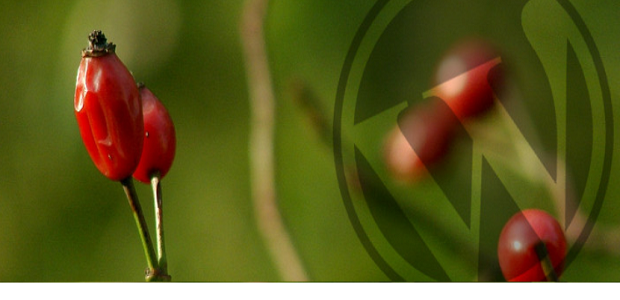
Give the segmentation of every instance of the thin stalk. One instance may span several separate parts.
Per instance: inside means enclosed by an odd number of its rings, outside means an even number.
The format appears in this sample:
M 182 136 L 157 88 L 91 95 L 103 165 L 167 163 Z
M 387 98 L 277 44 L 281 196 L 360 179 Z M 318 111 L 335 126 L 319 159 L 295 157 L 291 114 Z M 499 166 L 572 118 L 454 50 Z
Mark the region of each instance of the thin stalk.
M 157 255 L 157 261 L 161 272 L 169 277 L 167 273 L 167 262 L 165 248 L 164 236 L 163 213 L 163 198 L 162 194 L 161 181 L 158 173 L 151 177 L 151 183 L 154 197 L 155 209 L 156 231 Z
M 130 177 L 120 180 L 126 195 L 135 220 L 147 261 L 147 268 L 145 278 L 146 281 L 157 281 L 161 280 L 158 263 L 157 260 L 144 215 L 140 205 L 137 193 L 136 193 L 132 178 Z
M 244 9 L 241 30 L 248 80 L 249 97 L 251 110 L 251 128 L 249 145 L 251 173 L 252 197 L 259 230 L 281 276 L 284 281 L 307 281 L 306 273 L 283 222 L 281 214 L 278 208 L 275 188 L 273 143 L 275 106 L 271 78 L 264 39 L 263 25 L 267 7 L 268 0 L 247 0 Z

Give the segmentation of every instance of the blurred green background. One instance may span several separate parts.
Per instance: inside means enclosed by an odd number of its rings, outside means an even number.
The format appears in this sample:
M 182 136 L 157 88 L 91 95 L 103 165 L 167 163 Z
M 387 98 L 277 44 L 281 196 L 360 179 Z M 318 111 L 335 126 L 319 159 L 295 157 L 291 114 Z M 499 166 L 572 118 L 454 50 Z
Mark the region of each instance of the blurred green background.
M 80 139 L 72 107 L 76 71 L 90 31 L 100 28 L 117 47 L 117 53 L 139 81 L 143 81 L 167 106 L 177 131 L 177 153 L 174 165 L 163 183 L 167 248 L 170 273 L 175 281 L 276 281 L 280 280 L 256 227 L 250 195 L 248 150 L 249 118 L 248 93 L 239 33 L 243 1 L 203 1 L 141 0 L 85 1 L 2 1 L 0 11 L 0 281 L 142 281 L 146 264 L 130 210 L 119 183 L 107 181 L 94 167 Z M 302 109 L 291 99 L 290 83 L 299 78 L 311 88 L 331 121 L 337 86 L 344 60 L 356 30 L 375 1 L 369 0 L 273 0 L 268 11 L 266 30 L 277 104 L 275 157 L 278 199 L 286 224 L 312 281 L 384 281 L 389 280 L 369 257 L 349 222 L 340 195 L 331 149 L 323 143 Z M 572 0 L 599 46 L 611 87 L 615 118 L 619 119 L 620 75 L 620 6 L 617 1 Z M 620 281 L 620 252 L 585 249 L 562 277 L 568 281 Z M 596 227 L 618 224 L 620 167 L 614 159 L 608 195 Z M 137 186 L 147 218 L 152 226 L 152 207 L 149 186 Z M 424 1 L 427 11 L 434 11 L 432 1 Z M 509 41 L 511 32 L 505 32 L 504 39 Z M 490 13 L 487 21 L 496 22 Z M 553 26 L 542 20 L 541 26 Z M 447 37 L 437 36 L 439 42 Z

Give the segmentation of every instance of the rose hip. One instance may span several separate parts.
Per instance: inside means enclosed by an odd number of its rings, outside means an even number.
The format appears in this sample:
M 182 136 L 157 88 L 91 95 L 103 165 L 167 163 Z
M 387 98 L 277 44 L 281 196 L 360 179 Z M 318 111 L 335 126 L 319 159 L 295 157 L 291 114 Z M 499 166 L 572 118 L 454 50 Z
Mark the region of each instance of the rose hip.
M 142 98 L 144 125 L 144 144 L 140 162 L 133 175 L 138 180 L 144 183 L 149 183 L 152 176 L 158 174 L 160 179 L 166 175 L 171 167 L 174 159 L 176 148 L 176 138 L 174 125 L 168 112 L 164 106 L 154 94 L 144 86 L 140 86 L 140 94 Z
M 398 127 L 394 128 L 385 142 L 384 157 L 388 169 L 395 178 L 405 182 L 414 182 L 428 171 L 427 168 L 437 164 L 447 153 L 452 142 L 457 119 L 447 106 L 438 99 L 434 98 L 428 103 L 408 108 L 400 114 Z
M 509 281 L 547 281 L 548 277 L 545 273 L 544 262 L 540 259 L 548 259 L 556 276 L 560 276 L 563 270 L 563 262 L 565 258 L 567 249 L 567 242 L 562 228 L 554 218 L 544 211 L 536 209 L 528 209 L 514 215 L 505 225 L 499 237 L 498 250 L 499 263 L 504 277 Z M 540 250 L 543 246 L 548 258 L 541 257 Z
M 493 105 L 495 97 L 493 87 L 500 88 L 504 77 L 499 53 L 489 43 L 482 40 L 472 39 L 460 43 L 453 47 L 441 60 L 437 70 L 434 82 L 437 86 L 434 90 L 436 96 L 444 100 L 454 112 L 459 119 L 463 120 L 480 115 L 490 109 Z
M 83 51 L 77 75 L 74 103 L 74 108 L 81 136 L 85 146 L 92 160 L 101 173 L 112 180 L 122 180 L 131 176 L 138 164 L 142 150 L 144 127 L 143 123 L 141 99 L 135 82 L 131 74 L 115 53 L 115 44 L 108 43 L 102 31 L 94 31 L 89 36 L 89 47 Z

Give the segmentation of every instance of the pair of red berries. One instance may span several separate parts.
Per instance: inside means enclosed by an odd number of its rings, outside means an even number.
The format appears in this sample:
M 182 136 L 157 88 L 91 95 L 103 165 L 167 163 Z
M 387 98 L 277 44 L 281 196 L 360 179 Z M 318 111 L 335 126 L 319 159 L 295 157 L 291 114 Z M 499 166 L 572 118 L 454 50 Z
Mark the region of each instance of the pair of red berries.
M 399 124 L 387 138 L 385 146 L 385 157 L 388 168 L 396 178 L 406 182 L 414 182 L 422 175 L 428 173 L 426 168 L 439 162 L 447 153 L 454 138 L 455 131 L 459 122 L 464 122 L 482 115 L 493 106 L 495 97 L 492 87 L 502 83 L 503 74 L 498 53 L 489 43 L 481 40 L 468 40 L 458 44 L 445 55 L 438 66 L 433 82 L 435 86 L 430 92 L 431 101 L 418 106 L 407 108 L 400 117 Z
M 162 178 L 167 174 L 172 164 L 176 148 L 176 139 L 174 125 L 165 107 L 149 89 L 136 83 L 132 75 L 115 53 L 115 44 L 107 42 L 104 34 L 100 31 L 94 31 L 89 36 L 89 46 L 82 53 L 82 58 L 78 71 L 74 102 L 75 113 L 83 142 L 92 160 L 100 172 L 110 179 L 118 181 L 133 177 L 142 182 L 149 183 L 154 175 Z

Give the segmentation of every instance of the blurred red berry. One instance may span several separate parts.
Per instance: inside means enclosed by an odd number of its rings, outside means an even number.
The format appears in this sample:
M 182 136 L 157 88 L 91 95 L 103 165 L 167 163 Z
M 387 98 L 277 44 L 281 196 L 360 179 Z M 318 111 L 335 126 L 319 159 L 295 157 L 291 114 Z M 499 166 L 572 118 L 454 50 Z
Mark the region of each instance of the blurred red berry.
M 384 159 L 389 170 L 394 177 L 405 182 L 412 182 L 417 180 L 428 171 L 427 168 L 439 162 L 447 153 L 453 138 L 456 119 L 445 104 L 436 101 L 440 99 L 433 99 L 430 103 L 423 105 L 408 108 L 400 114 L 397 128 L 393 129 L 386 139 L 384 147 Z
M 494 100 L 494 93 L 492 85 L 499 86 L 503 79 L 503 73 L 501 65 L 501 58 L 495 48 L 485 41 L 472 39 L 458 44 L 453 48 L 441 59 L 436 71 L 434 94 L 445 101 L 455 113 L 458 118 L 462 120 L 482 114 L 493 106 Z
M 122 180 L 131 176 L 138 164 L 142 150 L 143 122 L 141 101 L 136 84 L 131 74 L 115 53 L 115 44 L 108 43 L 102 31 L 94 31 L 89 36 L 89 46 L 83 52 L 77 75 L 74 103 L 75 113 L 83 142 L 92 160 L 101 173 L 112 180 Z
M 507 222 L 502 231 L 499 238 L 498 249 L 498 256 L 500 267 L 505 278 L 509 281 L 547 281 L 536 247 L 542 243 L 546 247 L 547 253 L 556 274 L 559 278 L 563 270 L 563 262 L 565 258 L 567 249 L 567 242 L 563 230 L 557 221 L 547 213 L 541 210 L 535 209 L 528 209 L 516 214 Z
M 153 175 L 158 174 L 159 178 L 163 178 L 168 172 L 173 162 L 176 149 L 176 138 L 174 125 L 168 112 L 164 106 L 159 100 L 147 87 L 140 86 L 140 94 L 142 99 L 144 123 L 144 144 L 140 162 L 133 175 L 138 180 L 144 183 L 149 183 Z

